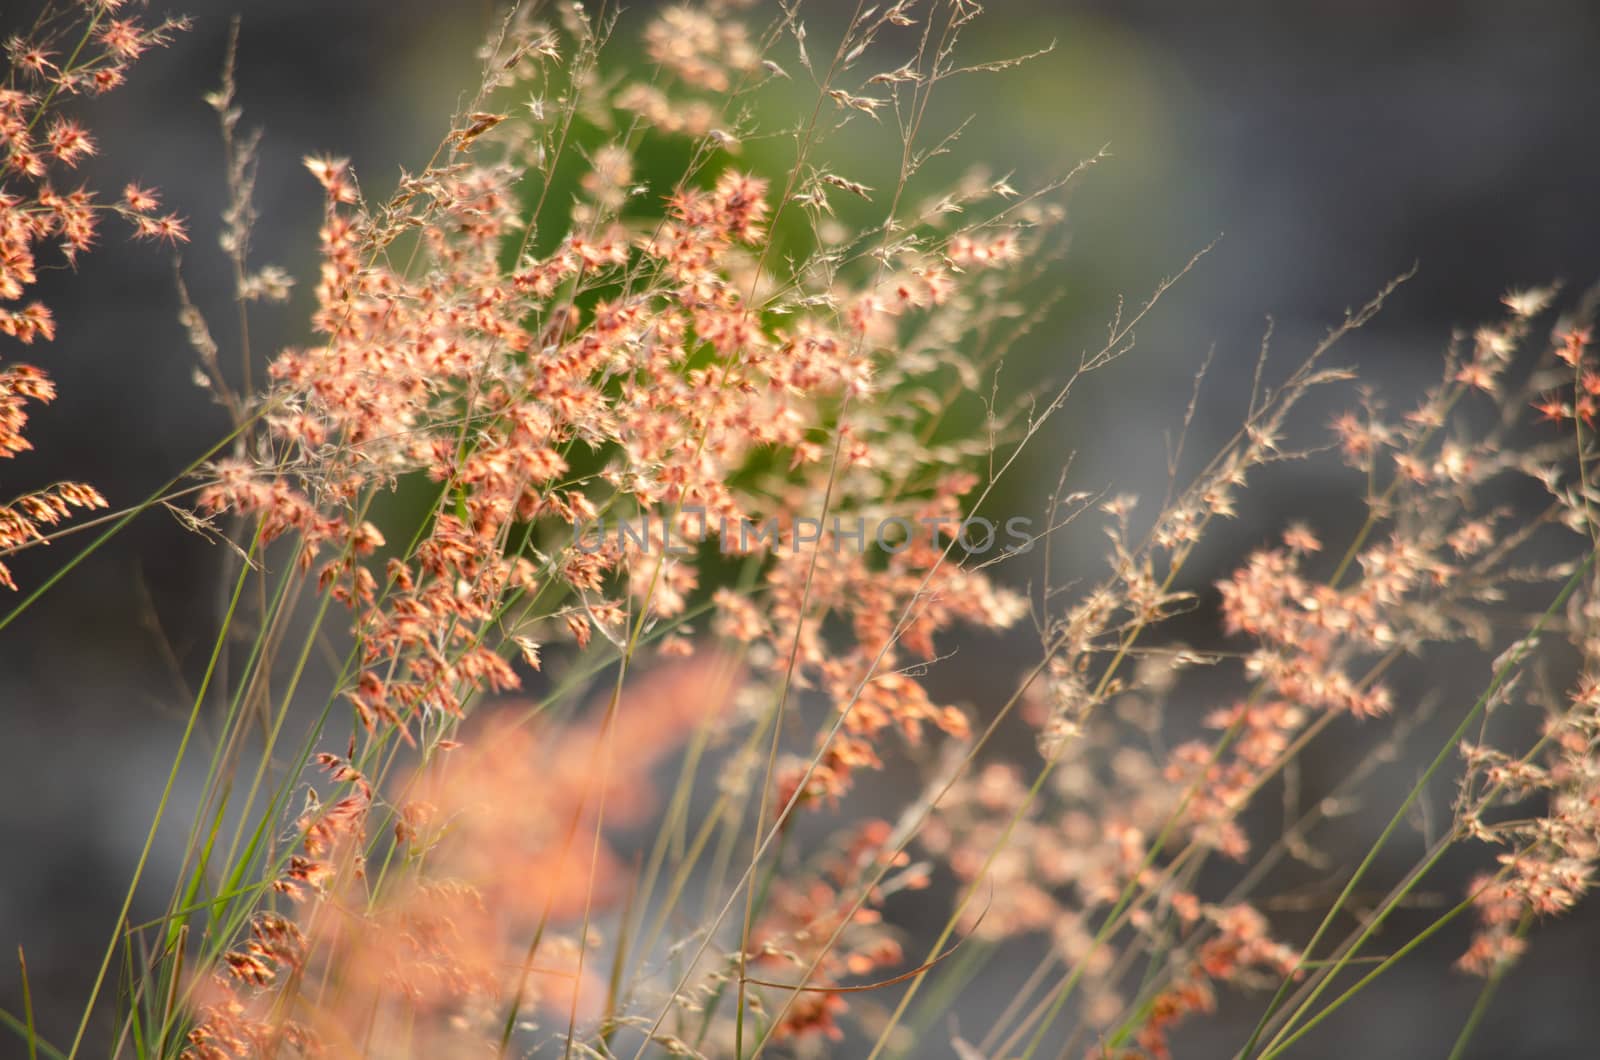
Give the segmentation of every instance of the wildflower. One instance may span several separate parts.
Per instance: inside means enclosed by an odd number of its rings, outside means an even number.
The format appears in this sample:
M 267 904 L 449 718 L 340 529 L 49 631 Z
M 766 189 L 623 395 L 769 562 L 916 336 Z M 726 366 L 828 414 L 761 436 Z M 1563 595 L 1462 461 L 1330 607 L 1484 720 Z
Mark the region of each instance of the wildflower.
M 55 323 L 49 310 L 41 303 L 34 301 L 15 311 L 0 308 L 0 332 L 14 337 L 24 344 L 31 344 L 37 337 L 49 341 L 55 337 Z
M 1556 293 L 1554 287 L 1542 287 L 1510 292 L 1503 296 L 1502 302 L 1516 315 L 1525 318 L 1536 316 L 1550 303 Z
M 349 159 L 309 156 L 305 156 L 303 163 L 325 190 L 330 202 L 338 204 L 347 204 L 356 202 L 356 193 L 354 185 L 348 175 Z
M 140 215 L 134 219 L 135 237 L 167 242 L 171 245 L 189 241 L 185 222 L 175 214 L 168 214 L 159 217 Z
M 51 151 L 57 160 L 70 167 L 75 166 L 83 157 L 95 155 L 96 151 L 95 144 L 87 132 L 75 122 L 65 119 L 57 118 L 46 131 L 46 139 Z
M 1533 409 L 1539 413 L 1541 420 L 1557 424 L 1572 417 L 1571 406 L 1554 395 L 1548 395 L 1531 405 Z
M 1585 349 L 1590 340 L 1590 332 L 1586 329 L 1573 329 L 1566 332 L 1562 337 L 1562 343 L 1555 349 L 1556 356 L 1570 367 L 1577 368 L 1583 359 Z
M 1285 546 L 1295 553 L 1314 553 L 1322 550 L 1321 542 L 1305 523 L 1295 523 L 1286 530 L 1283 536 Z

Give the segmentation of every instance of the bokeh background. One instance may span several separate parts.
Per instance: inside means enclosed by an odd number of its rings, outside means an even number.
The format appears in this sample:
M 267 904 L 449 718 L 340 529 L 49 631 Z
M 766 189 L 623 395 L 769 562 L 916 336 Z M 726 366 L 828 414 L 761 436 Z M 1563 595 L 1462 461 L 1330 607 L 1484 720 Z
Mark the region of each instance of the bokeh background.
M 1592 118 L 1600 109 L 1600 5 L 1589 2 L 1239 0 L 1212 10 L 1171 0 L 1002 0 L 966 39 L 971 59 L 996 59 L 1056 41 L 1054 52 L 1007 74 L 952 83 L 944 115 L 981 114 L 959 150 L 1035 180 L 1108 147 L 1111 157 L 1085 177 L 1071 200 L 1072 249 L 1056 272 L 1064 298 L 1014 364 L 1021 375 L 1066 366 L 1099 341 L 1119 295 L 1136 302 L 1204 245 L 1217 244 L 1141 329 L 1131 359 L 1088 382 L 1035 455 L 1029 484 L 1006 503 L 1037 506 L 1070 450 L 1078 488 L 1151 487 L 1164 477 L 1164 430 L 1179 420 L 1204 352 L 1216 348 L 1208 405 L 1189 444 L 1203 453 L 1233 429 L 1267 317 L 1288 364 L 1351 307 L 1415 264 L 1418 273 L 1337 357 L 1404 399 L 1431 378 L 1450 332 L 1493 315 L 1505 289 L 1559 279 L 1580 288 L 1600 278 L 1600 148 Z M 220 552 L 153 513 L 80 568 L 0 637 L 0 942 L 25 945 L 44 1032 L 71 1030 L 165 777 L 195 652 L 212 633 Z M 242 15 L 238 79 L 245 124 L 264 127 L 254 258 L 311 278 L 321 193 L 299 165 L 305 153 L 348 154 L 368 189 L 386 190 L 400 164 L 421 165 L 475 72 L 474 47 L 493 16 L 488 4 L 434 0 L 179 0 L 196 24 L 89 114 L 102 154 L 84 166 L 97 186 L 151 182 L 193 223 L 182 274 L 225 349 L 231 348 L 225 263 L 215 241 L 224 187 L 214 116 L 200 97 L 216 84 L 231 16 Z M 115 506 L 131 503 L 181 469 L 225 430 L 225 418 L 191 382 L 194 364 L 178 321 L 171 255 L 111 238 L 74 273 L 51 273 L 39 291 L 61 323 L 57 341 L 27 353 L 57 378 L 62 398 L 34 418 L 35 453 L 0 468 L 4 496 L 66 476 L 99 484 Z M 1590 912 L 1535 933 L 1531 956 L 1503 990 L 1471 1053 L 1479 1058 L 1600 1056 L 1600 921 Z M 1458 938 L 1429 947 L 1303 1044 L 1299 1056 L 1441 1055 L 1478 989 L 1449 969 Z M 1308 517 L 1336 541 L 1358 518 L 1356 485 L 1334 473 L 1307 471 L 1263 479 L 1225 547 L 1208 551 L 1192 582 L 1201 591 L 1288 517 Z M 1030 649 L 1026 639 L 957 656 L 933 675 L 942 695 L 995 706 Z M 1184 1032 L 1179 1056 L 1227 1056 L 1241 1043 L 1248 1002 Z M 258 355 L 304 340 L 305 282 L 287 310 L 258 312 L 251 328 Z M 979 1028 L 1016 983 L 1003 967 L 974 986 L 955 1013 Z M 36 583 L 83 542 L 73 539 L 13 563 L 20 583 Z M 1371 743 L 1354 730 L 1332 742 L 1320 767 L 1333 775 Z M 1401 764 L 1371 796 L 1380 820 L 1415 776 Z M 936 893 L 902 919 L 912 934 L 938 927 L 947 911 Z M 156 846 L 150 891 L 164 894 L 176 832 Z M 0 959 L 0 1006 L 20 1010 L 13 962 Z M 809 17 L 820 40 L 844 6 L 822 1 Z M 12 0 L 0 14 L 0 31 L 24 23 L 34 5 Z M 1217 631 L 1199 620 L 1178 632 L 1196 644 L 1216 643 Z M 1391 939 L 1425 924 L 1426 909 L 1397 916 Z M 620 31 L 629 48 L 645 13 L 635 9 Z M 22 1055 L 15 1039 L 0 1036 L 0 1056 Z M 1415 836 L 1391 867 L 1401 872 L 1415 852 Z M 866 797 L 893 800 L 893 776 Z M 1352 851 L 1367 833 L 1350 824 Z

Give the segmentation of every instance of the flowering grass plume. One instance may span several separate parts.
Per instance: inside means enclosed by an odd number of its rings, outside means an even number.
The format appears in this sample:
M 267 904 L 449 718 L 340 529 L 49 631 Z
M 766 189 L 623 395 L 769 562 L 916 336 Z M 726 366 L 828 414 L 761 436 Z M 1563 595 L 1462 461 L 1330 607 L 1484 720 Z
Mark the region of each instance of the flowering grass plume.
M 76 113 L 89 101 L 122 85 L 132 64 L 147 50 L 165 45 L 186 23 L 176 18 L 153 24 L 118 11 L 120 2 L 47 9 L 27 32 L 6 39 L 7 73 L 0 91 L 0 334 L 23 345 L 54 339 L 58 325 L 48 306 L 31 295 L 43 257 L 58 256 L 69 268 L 94 245 L 105 214 L 115 214 L 132 227 L 133 237 L 179 243 L 187 239 L 185 223 L 176 213 L 160 214 L 158 193 L 129 182 L 118 199 L 103 202 L 84 183 L 70 189 L 79 163 L 98 152 L 95 140 Z M 78 510 L 103 509 L 109 505 L 99 491 L 84 482 L 60 482 L 0 503 L 0 557 L 48 541 L 51 531 Z M 45 371 L 7 356 L 0 360 L 0 458 L 11 459 L 33 448 L 24 436 L 29 403 L 50 403 L 57 393 Z M 8 566 L 0 561 L 0 587 L 18 589 Z
M 178 291 L 200 383 L 229 411 L 234 431 L 175 484 L 115 522 L 161 502 L 228 549 L 230 591 L 160 807 L 79 1024 L 61 1049 L 20 1020 L 30 1048 L 200 1060 L 302 1056 L 893 1055 L 1167 1057 L 1227 990 L 1256 999 L 1260 1019 L 1237 1055 L 1275 1058 L 1457 917 L 1477 925 L 1458 964 L 1487 983 L 1456 1044 L 1459 1053 L 1538 919 L 1568 911 L 1589 888 L 1600 846 L 1593 435 L 1596 370 L 1582 302 L 1548 335 L 1549 290 L 1511 296 L 1499 318 L 1452 342 L 1438 383 L 1401 415 L 1331 360 L 1338 341 L 1373 318 L 1394 286 L 1351 313 L 1286 374 L 1263 354 L 1238 432 L 1200 463 L 1175 450 L 1160 503 L 1060 486 L 1025 546 L 990 558 L 956 546 L 1084 378 L 1121 360 L 1170 279 L 1057 378 L 1006 398 L 995 380 L 1005 353 L 1041 321 L 1076 170 L 1027 190 L 987 168 L 951 169 L 962 146 L 929 102 L 947 81 L 999 74 L 1022 58 L 967 66 L 957 42 L 983 10 L 969 0 L 861 7 L 824 46 L 799 9 L 715 1 L 626 19 L 567 3 L 515 6 L 484 45 L 482 80 L 429 159 L 380 199 L 339 156 L 304 160 L 324 195 L 309 339 L 256 365 L 246 344 L 228 370 L 200 308 Z M 95 149 L 86 132 L 52 111 L 59 99 L 115 87 L 127 62 L 180 26 L 145 29 L 106 3 L 48 10 L 34 35 L 9 46 L 0 295 L 23 296 L 40 246 L 87 249 L 98 209 L 119 211 L 143 238 L 184 239 L 186 226 L 135 185 L 111 208 L 52 191 L 48 177 Z M 1348 542 L 1301 523 L 1246 556 L 1212 594 L 1186 576 L 1198 548 L 1226 535 L 1253 479 L 1337 453 L 1365 486 L 1366 519 Z M 1359 865 L 1333 867 L 1320 834 L 1427 726 L 1399 677 L 1465 651 L 1485 659 L 1478 701 L 1438 708 L 1453 729 Z M 229 199 L 221 231 L 239 309 L 286 300 L 293 278 L 250 259 L 257 137 L 241 128 L 231 46 L 215 93 Z M 1008 699 L 981 707 L 943 701 L 923 679 L 963 637 L 1025 636 L 1030 623 L 1040 648 Z M 162 916 L 127 923 L 185 756 L 202 721 L 218 735 Z M 1460 760 L 1453 811 L 1409 870 L 1347 930 L 1353 899 L 1439 775 Z M 1486 852 L 1485 871 L 1452 908 L 1411 940 L 1374 947 L 1377 930 L 1456 847 Z M 938 1017 L 990 963 L 1037 952 L 1026 983 L 984 1027 L 955 1034 Z M 36 542 L 73 507 L 106 506 L 90 487 L 65 483 L 0 508 L 0 554 Z M 1298 862 L 1338 874 L 1308 938 L 1281 935 L 1270 913 L 1280 870 Z M 1332 731 L 1357 728 L 1377 746 L 1334 790 L 1300 798 L 1298 763 Z M 0 450 L 22 452 L 23 400 L 49 400 L 49 382 L 19 365 L 0 375 Z M 1054 543 L 1087 527 L 1110 541 L 1103 575 L 1057 585 Z M 865 126 L 896 143 L 872 187 L 830 151 Z M 1192 650 L 1163 631 L 1171 617 L 1210 614 L 1227 650 Z M 911 796 L 861 812 L 874 773 L 921 776 Z M 12 338 L 51 337 L 50 314 L 34 303 L 0 317 Z M 1319 435 L 1307 398 L 1338 392 L 1353 407 Z M 1286 820 L 1266 835 L 1253 805 L 1281 790 Z M 1031 587 L 1001 573 L 1025 551 L 1045 563 Z M 926 939 L 895 925 L 911 908 L 943 924 Z M 574 529 L 606 521 L 643 528 L 586 543 Z M 1541 728 L 1527 747 L 1501 719 L 1532 712 Z

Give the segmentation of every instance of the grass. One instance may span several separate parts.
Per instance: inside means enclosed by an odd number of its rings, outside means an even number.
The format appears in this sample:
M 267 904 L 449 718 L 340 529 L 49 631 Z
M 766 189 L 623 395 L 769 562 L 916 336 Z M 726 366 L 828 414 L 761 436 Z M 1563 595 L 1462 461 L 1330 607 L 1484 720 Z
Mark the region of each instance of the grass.
M 1096 160 L 1023 188 L 979 168 L 946 180 L 961 136 L 931 127 L 947 82 L 1009 69 L 958 59 L 977 4 L 859 6 L 832 30 L 788 4 L 738 19 L 718 4 L 635 15 L 563 4 L 514 6 L 493 24 L 481 80 L 425 164 L 377 200 L 340 158 L 306 160 L 326 194 L 310 345 L 261 359 L 249 323 L 283 293 L 283 275 L 250 258 L 257 137 L 242 128 L 231 45 L 218 92 L 239 349 L 225 358 L 187 292 L 179 294 L 198 365 L 233 420 L 229 434 L 147 498 L 113 513 L 92 487 L 63 483 L 0 508 L 0 557 L 91 527 L 99 533 L 0 618 L 1 631 L 134 520 L 166 505 L 233 557 L 213 640 L 134 871 L 66 1048 L 44 1041 L 22 951 L 23 1014 L 0 1017 L 34 1056 L 232 1057 L 790 1054 L 1162 1057 L 1230 991 L 1260 1004 L 1240 1060 L 1281 1057 L 1425 947 L 1470 934 L 1458 965 L 1484 982 L 1449 1051 L 1462 1057 L 1539 922 L 1581 901 L 1600 853 L 1600 706 L 1592 491 L 1596 373 L 1580 299 L 1548 340 L 1555 290 L 1524 292 L 1447 352 L 1438 381 L 1401 414 L 1361 390 L 1328 431 L 1306 421 L 1310 395 L 1353 392 L 1338 343 L 1376 318 L 1405 276 L 1341 320 L 1285 373 L 1264 341 L 1243 420 L 1210 456 L 1190 456 L 1181 437 L 1210 407 L 1204 359 L 1155 511 L 1114 490 L 1058 491 L 1024 517 L 1030 550 L 992 553 L 962 534 L 1002 503 L 1090 374 L 1126 372 L 1137 332 L 1205 252 L 1112 319 L 1105 342 L 1050 379 L 1001 385 L 1006 354 L 1049 319 L 1067 196 Z M 71 224 L 28 224 L 57 209 L 45 175 L 74 161 L 63 101 L 182 28 L 48 6 L 10 62 L 16 140 L 41 158 L 6 161 L 12 261 L 90 246 Z M 1303 942 L 1279 933 L 1271 900 L 1298 863 L 1317 864 L 1337 800 L 1367 798 L 1434 709 L 1403 691 L 1465 646 L 1483 657 L 1485 681 L 1469 702 L 1438 705 L 1449 730 L 1395 808 L 1363 807 L 1385 825 L 1351 871 L 1336 870 Z M 1296 523 L 1271 543 L 1235 542 L 1241 560 L 1213 594 L 1190 588 L 1196 550 L 1234 535 L 1230 516 L 1266 468 L 1341 460 L 1364 490 L 1365 519 L 1341 550 Z M 1031 622 L 1038 655 L 987 705 L 938 703 L 932 673 L 987 661 L 946 647 L 969 633 L 1024 638 Z M 1490 867 L 1429 924 L 1398 942 L 1384 929 L 1446 858 L 1471 851 Z M 1383 750 L 1340 783 L 1296 800 L 1300 765 L 1360 722 Z M 940 1021 L 979 977 L 1014 965 L 1025 985 L 968 1038 Z M 1450 820 L 1375 904 L 1353 908 L 1424 805 Z M 184 832 L 176 883 L 157 919 L 130 924 L 162 828 Z M 865 125 L 883 138 L 892 186 L 868 188 L 832 143 Z M 22 451 L 23 405 L 54 396 L 36 375 L 0 374 L 5 452 Z M 131 191 L 112 207 L 138 238 L 186 239 L 186 222 Z M 1174 642 L 1175 618 L 1203 616 L 1238 650 L 1196 651 Z M 168 819 L 188 759 L 209 743 L 193 820 Z M 580 549 L 577 526 L 649 517 L 659 529 Z M 896 769 L 920 778 L 888 808 L 863 797 L 861 778 Z M 23 342 L 54 334 L 45 308 L 0 316 L 0 328 Z M 1062 570 L 1083 532 L 1110 543 L 1101 574 Z M 1252 807 L 1282 789 L 1284 827 L 1264 836 Z M 938 928 L 929 939 L 896 926 L 915 902 Z M 761 527 L 754 543 L 707 526 Z

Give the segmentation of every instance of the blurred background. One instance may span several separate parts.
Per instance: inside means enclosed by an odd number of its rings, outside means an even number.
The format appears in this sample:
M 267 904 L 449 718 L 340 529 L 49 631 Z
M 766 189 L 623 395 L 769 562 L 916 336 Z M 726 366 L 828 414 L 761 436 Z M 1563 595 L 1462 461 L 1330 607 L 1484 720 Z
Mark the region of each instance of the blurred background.
M 1493 316 L 1506 289 L 1561 279 L 1580 289 L 1600 278 L 1600 145 L 1592 121 L 1600 109 L 1600 4 L 1487 0 L 1236 2 L 1208 14 L 1173 0 L 1004 0 L 965 39 L 970 61 L 998 59 L 1056 41 L 1054 52 L 1003 75 L 952 82 L 944 115 L 981 114 L 959 151 L 1017 171 L 1018 187 L 1109 149 L 1071 198 L 1072 249 L 1056 273 L 1065 298 L 1009 370 L 1024 376 L 1067 366 L 1100 343 L 1119 296 L 1137 303 L 1206 244 L 1217 245 L 1161 303 L 1128 360 L 1082 387 L 1008 505 L 1037 508 L 1066 452 L 1075 451 L 1074 485 L 1161 490 L 1167 428 L 1179 420 L 1204 353 L 1215 346 L 1210 405 L 1190 438 L 1193 453 L 1210 452 L 1237 424 L 1267 318 L 1288 366 L 1343 314 L 1415 264 L 1418 273 L 1337 356 L 1405 404 L 1434 375 L 1450 333 Z M 212 637 L 219 551 L 153 512 L 77 570 L 0 638 L 0 941 L 25 946 L 43 1032 L 69 1037 L 168 770 L 194 656 Z M 251 330 L 258 357 L 303 341 L 322 195 L 299 162 L 309 152 L 350 156 L 368 192 L 386 193 L 400 164 L 421 166 L 476 72 L 475 47 L 493 16 L 487 4 L 425 0 L 194 0 L 171 8 L 195 16 L 194 29 L 136 66 L 129 85 L 85 112 L 102 150 L 83 167 L 95 187 L 153 183 L 192 224 L 181 273 L 225 350 L 233 348 L 225 260 L 215 242 L 225 192 L 215 117 L 200 97 L 216 85 L 231 16 L 242 15 L 237 78 L 245 125 L 264 127 L 253 260 L 280 264 L 302 281 L 289 307 L 256 312 Z M 117 508 L 136 501 L 202 453 L 226 428 L 226 418 L 191 381 L 195 364 L 178 321 L 171 254 L 123 242 L 108 224 L 105 243 L 73 272 L 51 271 L 37 291 L 60 322 L 56 342 L 26 352 L 55 376 L 62 394 L 30 427 L 36 452 L 0 467 L 4 497 L 68 476 L 97 484 Z M 1600 1049 L 1600 922 L 1591 911 L 1534 934 L 1531 955 L 1503 989 L 1473 1047 L 1473 1057 L 1593 1057 Z M 1441 1017 L 1453 1037 L 1479 986 L 1447 968 L 1462 947 L 1459 935 L 1428 947 L 1297 1049 L 1305 1057 L 1436 1055 Z M 1263 476 L 1226 549 L 1208 551 L 1191 581 L 1203 591 L 1287 518 L 1306 517 L 1336 541 L 1359 520 L 1359 485 L 1336 473 Z M 932 675 L 938 696 L 998 705 L 1031 647 L 1025 636 L 977 667 L 958 658 Z M 1255 1010 L 1249 1000 L 1184 1028 L 1178 1056 L 1230 1056 Z M 961 1000 L 955 1014 L 977 1028 L 1016 984 L 999 968 Z M 13 562 L 19 584 L 35 585 L 86 540 L 74 537 Z M 180 828 L 157 842 L 148 891 L 164 896 Z M 1372 798 L 1383 820 L 1417 772 L 1395 769 Z M 911 933 L 938 928 L 948 908 L 936 894 L 903 919 Z M 0 959 L 0 1006 L 21 1011 L 14 962 Z M 13 0 L 0 15 L 3 34 L 28 23 L 34 4 Z M 1368 744 L 1354 734 L 1328 751 L 1330 773 Z M 845 5 L 823 1 L 809 17 L 818 40 Z M 1216 643 L 1220 633 L 1199 620 L 1179 633 L 1196 644 Z M 619 46 L 633 50 L 645 11 L 623 19 Z M 1087 540 L 1082 562 L 1097 571 L 1100 547 Z M 1415 857 L 1416 842 L 1394 854 L 1397 873 Z M 1394 938 L 1427 922 L 1396 917 Z M 21 1055 L 16 1040 L 0 1036 L 0 1056 Z M 892 777 L 867 797 L 895 798 Z

